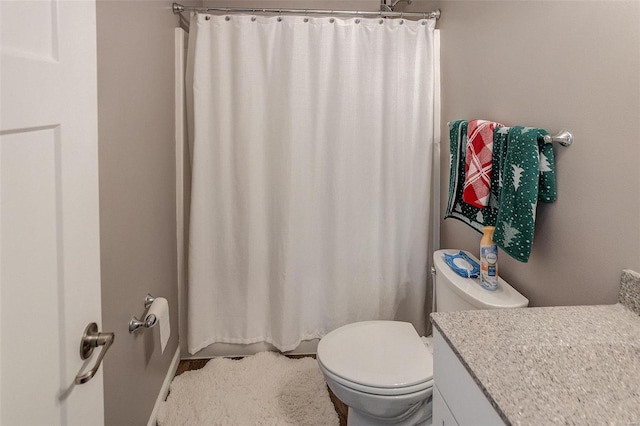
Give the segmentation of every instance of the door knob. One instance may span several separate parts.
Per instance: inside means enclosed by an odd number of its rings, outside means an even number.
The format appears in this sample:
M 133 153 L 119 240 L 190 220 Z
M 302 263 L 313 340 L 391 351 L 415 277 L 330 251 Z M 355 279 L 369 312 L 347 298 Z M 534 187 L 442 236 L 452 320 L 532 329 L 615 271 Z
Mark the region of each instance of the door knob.
M 96 323 L 92 321 L 86 328 L 82 337 L 80 345 L 80 355 L 83 360 L 88 359 L 92 354 L 94 349 L 99 346 L 104 346 L 101 351 L 92 369 L 82 375 L 78 374 L 75 379 L 75 384 L 84 384 L 94 377 L 107 351 L 111 346 L 115 338 L 115 334 L 112 332 L 104 333 L 98 332 L 98 327 Z

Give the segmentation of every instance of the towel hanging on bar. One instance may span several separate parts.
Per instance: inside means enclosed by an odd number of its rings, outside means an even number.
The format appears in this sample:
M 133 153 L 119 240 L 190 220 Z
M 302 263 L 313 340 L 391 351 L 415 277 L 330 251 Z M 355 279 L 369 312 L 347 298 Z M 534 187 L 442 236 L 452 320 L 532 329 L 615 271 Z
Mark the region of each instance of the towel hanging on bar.
M 478 119 L 469 121 L 467 133 L 468 139 L 466 148 L 465 169 L 465 177 L 463 193 L 463 199 L 466 203 L 482 209 L 488 205 L 490 190 L 490 183 L 492 172 L 493 134 L 495 128 L 502 125 L 496 122 Z
M 483 226 L 496 226 L 494 241 L 509 255 L 522 262 L 528 261 L 532 246 L 537 202 L 553 203 L 556 198 L 556 191 L 553 150 L 551 143 L 546 142 L 548 133 L 541 129 L 518 126 L 510 128 L 501 126 L 494 131 L 493 150 L 493 170 L 490 189 L 489 202 L 486 208 L 480 209 L 464 202 L 462 197 L 463 191 L 465 158 L 467 141 L 467 121 L 459 120 L 450 123 L 450 151 L 451 157 L 449 194 L 445 217 L 458 219 L 481 233 Z
M 533 246 L 537 202 L 553 203 L 557 197 L 553 148 L 551 143 L 546 143 L 544 138 L 547 134 L 546 130 L 528 127 L 516 126 L 505 131 L 507 135 L 506 157 L 503 164 L 502 185 L 498 202 L 498 215 L 493 239 L 499 247 L 514 258 L 522 262 L 528 261 Z

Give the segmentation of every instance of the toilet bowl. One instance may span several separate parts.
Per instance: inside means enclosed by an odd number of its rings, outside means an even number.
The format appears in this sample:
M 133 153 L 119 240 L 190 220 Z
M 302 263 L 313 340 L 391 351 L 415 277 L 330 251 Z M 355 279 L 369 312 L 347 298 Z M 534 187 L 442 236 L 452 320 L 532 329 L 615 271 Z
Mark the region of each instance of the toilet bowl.
M 322 338 L 318 346 L 317 359 L 328 385 L 335 395 L 349 407 L 348 425 L 377 425 L 390 424 L 407 425 L 424 424 L 431 416 L 430 403 L 433 385 L 432 356 L 420 339 L 412 324 L 398 321 L 367 321 L 354 323 L 338 328 Z
M 319 341 L 317 352 L 317 361 L 329 387 L 336 396 L 349 407 L 347 422 L 349 426 L 370 425 L 391 425 L 410 426 L 431 424 L 433 381 L 433 355 L 423 342 L 411 323 L 396 321 L 364 321 L 345 325 L 330 332 Z M 439 250 L 434 253 L 436 310 L 449 311 L 475 309 L 492 309 L 526 307 L 529 301 L 501 278 L 498 282 L 498 289 L 494 291 L 484 290 L 477 280 L 456 275 L 443 261 L 443 253 L 456 253 L 460 250 Z M 465 253 L 477 261 L 471 254 Z

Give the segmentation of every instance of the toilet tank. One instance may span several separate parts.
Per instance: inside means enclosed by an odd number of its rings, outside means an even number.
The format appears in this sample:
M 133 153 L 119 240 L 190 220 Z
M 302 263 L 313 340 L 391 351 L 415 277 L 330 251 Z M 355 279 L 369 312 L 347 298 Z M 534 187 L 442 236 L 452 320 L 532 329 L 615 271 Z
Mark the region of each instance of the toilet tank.
M 436 311 L 443 312 L 484 309 L 499 309 L 528 307 L 529 300 L 501 278 L 498 279 L 498 288 L 494 291 L 484 289 L 479 282 L 479 278 L 465 278 L 457 274 L 445 263 L 443 253 L 456 254 L 459 250 L 446 249 L 434 252 L 435 284 Z M 471 253 L 464 251 L 472 260 L 479 261 Z

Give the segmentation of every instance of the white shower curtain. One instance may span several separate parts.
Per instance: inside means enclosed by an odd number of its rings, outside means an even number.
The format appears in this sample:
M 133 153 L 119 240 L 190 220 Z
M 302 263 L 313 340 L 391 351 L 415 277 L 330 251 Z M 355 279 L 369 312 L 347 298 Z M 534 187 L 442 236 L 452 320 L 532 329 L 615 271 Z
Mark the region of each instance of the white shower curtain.
M 437 131 L 435 20 L 410 21 L 406 20 L 290 16 L 272 17 L 196 15 L 192 17 L 189 44 L 188 90 L 192 108 L 192 189 L 189 256 L 188 345 L 191 354 L 215 342 L 242 343 L 269 342 L 281 351 L 293 350 L 301 341 L 320 337 L 335 328 L 354 321 L 393 318 L 412 321 L 420 333 L 424 332 L 428 258 L 432 245 L 432 216 L 434 135 Z

